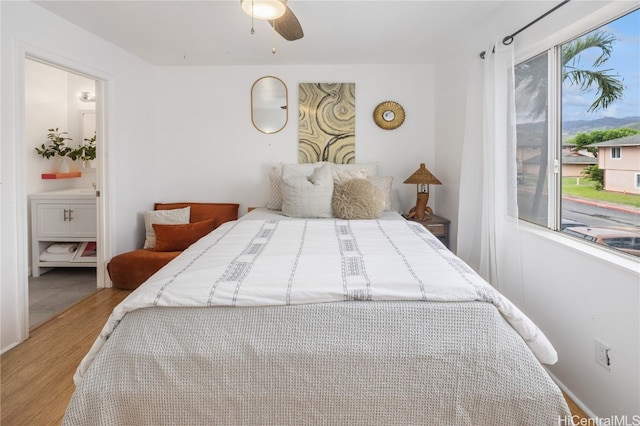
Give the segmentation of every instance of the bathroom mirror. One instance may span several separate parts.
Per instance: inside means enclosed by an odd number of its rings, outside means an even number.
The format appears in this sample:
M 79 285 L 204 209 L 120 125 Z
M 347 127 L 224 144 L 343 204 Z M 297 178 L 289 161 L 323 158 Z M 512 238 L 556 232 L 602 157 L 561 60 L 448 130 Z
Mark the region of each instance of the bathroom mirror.
M 82 140 L 80 143 L 85 143 L 85 139 L 91 139 L 96 133 L 96 118 L 95 111 L 91 110 L 80 110 L 81 121 L 80 122 L 81 126 L 81 130 Z
M 268 134 L 276 133 L 284 128 L 288 120 L 288 93 L 287 88 L 283 81 L 276 77 L 270 76 L 266 76 L 257 80 L 253 85 L 251 91 L 251 116 L 254 127 L 261 132 Z

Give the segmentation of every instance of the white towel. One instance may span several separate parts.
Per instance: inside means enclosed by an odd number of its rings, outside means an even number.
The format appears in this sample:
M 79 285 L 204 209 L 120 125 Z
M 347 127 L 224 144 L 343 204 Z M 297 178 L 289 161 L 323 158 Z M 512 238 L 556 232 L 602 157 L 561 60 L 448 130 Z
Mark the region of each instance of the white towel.
M 53 243 L 46 249 L 47 253 L 56 254 L 65 254 L 72 253 L 76 251 L 78 247 L 78 243 Z
M 40 253 L 39 260 L 45 262 L 71 262 L 74 255 L 74 253 L 48 253 L 45 249 Z

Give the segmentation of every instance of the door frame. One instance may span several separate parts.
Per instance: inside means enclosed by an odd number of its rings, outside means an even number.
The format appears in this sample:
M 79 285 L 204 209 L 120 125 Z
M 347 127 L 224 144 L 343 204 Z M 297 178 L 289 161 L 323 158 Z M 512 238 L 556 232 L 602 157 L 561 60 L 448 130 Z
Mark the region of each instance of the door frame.
M 115 216 L 113 209 L 113 201 L 110 195 L 114 186 L 111 170 L 110 154 L 110 129 L 109 116 L 113 87 L 113 83 L 107 74 L 83 64 L 19 41 L 16 46 L 16 84 L 15 101 L 16 121 L 15 125 L 16 145 L 16 214 L 18 234 L 17 246 L 18 250 L 17 256 L 18 266 L 17 276 L 20 287 L 18 304 L 22 309 L 22 323 L 20 341 L 24 341 L 29 335 L 28 255 L 29 251 L 28 197 L 25 186 L 26 169 L 25 164 L 26 143 L 25 138 L 26 119 L 25 104 L 25 60 L 28 59 L 94 80 L 96 87 L 96 135 L 100 143 L 97 147 L 96 175 L 97 205 L 97 239 L 98 253 L 96 273 L 97 288 L 112 287 L 106 269 L 106 260 L 111 258 L 114 245 L 111 222 L 111 218 Z

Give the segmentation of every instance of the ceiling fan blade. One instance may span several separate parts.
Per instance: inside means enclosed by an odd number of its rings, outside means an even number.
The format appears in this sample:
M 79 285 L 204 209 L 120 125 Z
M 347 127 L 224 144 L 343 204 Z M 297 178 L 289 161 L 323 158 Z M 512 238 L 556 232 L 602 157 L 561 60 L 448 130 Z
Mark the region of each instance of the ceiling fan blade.
M 287 40 L 290 41 L 301 39 L 304 35 L 302 28 L 297 18 L 288 6 L 283 16 L 274 20 L 269 21 L 274 30 Z

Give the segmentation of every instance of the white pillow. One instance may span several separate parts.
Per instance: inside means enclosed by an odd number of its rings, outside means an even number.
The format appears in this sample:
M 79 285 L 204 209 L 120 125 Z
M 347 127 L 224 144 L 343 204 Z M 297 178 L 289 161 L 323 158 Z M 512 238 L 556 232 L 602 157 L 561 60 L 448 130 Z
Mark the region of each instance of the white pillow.
M 367 177 L 376 176 L 378 175 L 378 162 L 346 164 L 338 164 L 326 162 L 316 162 L 314 163 L 272 163 L 272 169 L 281 174 L 282 167 L 286 166 L 307 176 L 310 176 L 315 169 L 325 164 L 330 164 L 333 169 L 343 170 L 365 169 Z
M 286 167 L 302 174 L 305 176 L 310 176 L 315 169 L 325 164 L 324 162 L 319 162 L 315 163 L 278 163 L 272 164 L 271 170 L 270 170 L 268 175 L 270 183 L 270 191 L 269 198 L 265 206 L 267 209 L 274 210 L 282 210 L 282 175 L 284 167 Z
M 190 220 L 190 206 L 187 207 L 179 209 L 145 211 L 143 214 L 145 224 L 146 238 L 144 245 L 144 249 L 155 249 L 156 239 L 152 224 L 187 224 Z
M 265 208 L 273 210 L 282 210 L 282 200 L 281 183 L 282 171 L 285 166 L 306 176 L 310 176 L 314 170 L 326 164 L 330 164 L 333 170 L 345 171 L 350 172 L 354 170 L 365 170 L 366 177 L 378 176 L 378 162 L 351 164 L 337 164 L 325 162 L 317 162 L 315 163 L 272 163 L 270 172 L 268 176 L 270 181 L 270 193 Z
M 272 163 L 272 170 L 281 176 L 283 168 L 287 167 L 291 170 L 298 172 L 306 176 L 310 176 L 316 168 L 320 167 L 325 164 L 328 164 L 325 162 L 317 162 L 315 163 Z
M 337 164 L 331 163 L 333 168 L 344 171 L 357 170 L 364 169 L 366 172 L 366 176 L 369 177 L 378 176 L 378 162 L 372 162 L 370 163 L 343 164 Z
M 341 170 L 336 168 L 332 168 L 332 174 L 334 183 L 334 187 L 342 183 L 355 178 L 366 179 L 366 169 Z
M 308 177 L 292 168 L 283 165 L 282 176 L 282 213 L 287 216 L 294 217 L 333 217 L 332 211 L 333 181 L 330 164 L 326 164 L 315 169 L 312 174 Z
M 391 211 L 392 209 L 391 195 L 392 191 L 393 176 L 375 176 L 367 178 L 382 191 L 384 198 L 384 204 L 383 211 Z

